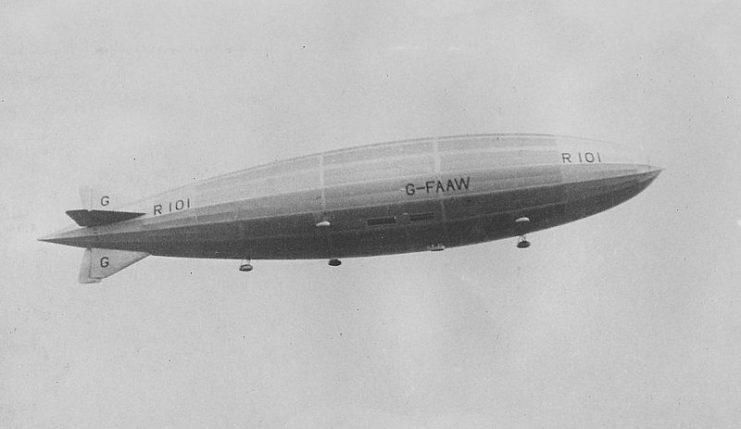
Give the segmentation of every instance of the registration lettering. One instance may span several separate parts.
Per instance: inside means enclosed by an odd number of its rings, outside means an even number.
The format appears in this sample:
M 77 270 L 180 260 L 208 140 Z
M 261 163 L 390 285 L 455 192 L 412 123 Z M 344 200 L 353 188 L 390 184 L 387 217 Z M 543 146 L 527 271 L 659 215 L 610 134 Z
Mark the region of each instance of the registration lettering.
M 168 213 L 171 213 L 191 208 L 191 202 L 189 196 L 188 198 L 175 200 L 162 203 L 158 203 L 153 205 L 153 215 L 160 215 Z
M 561 155 L 563 164 L 570 164 L 575 163 L 582 164 L 586 164 L 603 163 L 602 158 L 600 152 L 562 152 Z
M 467 177 L 453 178 L 447 180 L 427 180 L 422 186 L 421 184 L 409 183 L 405 185 L 404 190 L 408 196 L 412 196 L 419 192 L 420 193 L 424 192 L 425 194 L 440 193 L 444 193 L 468 190 L 470 185 L 470 176 Z

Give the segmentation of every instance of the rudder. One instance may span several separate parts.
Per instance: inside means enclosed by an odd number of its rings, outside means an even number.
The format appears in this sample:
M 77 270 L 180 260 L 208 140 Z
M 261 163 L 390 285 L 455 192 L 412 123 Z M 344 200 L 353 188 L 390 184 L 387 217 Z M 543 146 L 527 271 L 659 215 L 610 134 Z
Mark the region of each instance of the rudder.
M 79 283 L 97 283 L 110 276 L 139 261 L 150 254 L 143 252 L 93 248 L 87 248 L 84 253 L 79 275 Z

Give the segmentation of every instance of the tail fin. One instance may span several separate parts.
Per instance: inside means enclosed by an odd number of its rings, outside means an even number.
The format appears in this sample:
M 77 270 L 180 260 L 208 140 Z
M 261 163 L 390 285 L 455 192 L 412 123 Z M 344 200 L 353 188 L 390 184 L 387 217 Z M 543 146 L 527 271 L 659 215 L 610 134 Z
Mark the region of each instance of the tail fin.
M 144 213 L 136 212 L 113 211 L 101 210 L 83 210 L 72 210 L 66 211 L 66 214 L 72 218 L 79 226 L 88 227 L 105 225 L 135 218 L 144 215 Z
M 119 202 L 110 193 L 102 192 L 89 187 L 80 187 L 80 196 L 83 208 L 80 210 L 72 210 L 65 212 L 80 226 L 86 227 L 99 226 L 119 222 L 135 218 L 144 215 L 144 213 L 138 212 L 114 211 L 109 209 Z
M 88 186 L 79 187 L 80 198 L 82 203 L 82 207 L 87 210 L 109 210 L 116 205 L 120 203 L 115 196 L 111 196 L 111 192 L 104 192 Z
M 93 248 L 87 248 L 84 253 L 79 275 L 79 283 L 96 283 L 135 263 L 149 255 L 149 253 L 128 251 Z

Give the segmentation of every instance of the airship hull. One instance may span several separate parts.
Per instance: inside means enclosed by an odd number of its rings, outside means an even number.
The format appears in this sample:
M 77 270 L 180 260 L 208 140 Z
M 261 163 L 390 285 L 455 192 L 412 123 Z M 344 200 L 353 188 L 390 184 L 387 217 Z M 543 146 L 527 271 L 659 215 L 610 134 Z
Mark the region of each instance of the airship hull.
M 608 209 L 638 194 L 655 179 L 661 170 L 650 165 L 644 152 L 601 141 L 568 137 L 517 134 L 444 137 L 378 144 L 302 157 L 253 168 L 182 187 L 129 204 L 116 205 L 115 210 L 143 214 L 135 219 L 77 229 L 45 239 L 54 242 L 82 247 L 125 250 L 164 256 L 239 259 L 301 259 L 355 257 L 442 249 L 517 236 L 570 222 Z

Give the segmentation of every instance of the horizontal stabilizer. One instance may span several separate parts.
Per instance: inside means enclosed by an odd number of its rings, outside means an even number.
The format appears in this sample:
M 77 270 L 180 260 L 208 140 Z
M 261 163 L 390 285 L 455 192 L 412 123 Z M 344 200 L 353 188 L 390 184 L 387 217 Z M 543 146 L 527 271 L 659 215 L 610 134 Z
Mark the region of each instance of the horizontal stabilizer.
M 86 248 L 84 254 L 79 275 L 79 283 L 96 283 L 135 263 L 149 255 L 148 253 L 94 248 Z
M 79 210 L 74 210 L 66 211 L 66 214 L 72 218 L 79 226 L 88 227 L 105 225 L 132 219 L 143 215 L 145 213 L 133 212 L 98 210 L 88 210 L 83 209 Z

